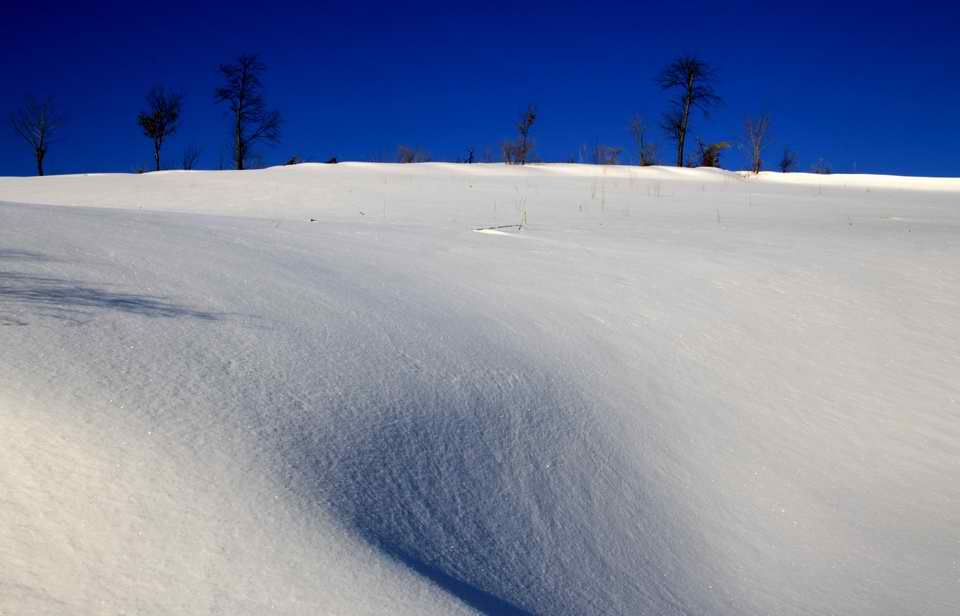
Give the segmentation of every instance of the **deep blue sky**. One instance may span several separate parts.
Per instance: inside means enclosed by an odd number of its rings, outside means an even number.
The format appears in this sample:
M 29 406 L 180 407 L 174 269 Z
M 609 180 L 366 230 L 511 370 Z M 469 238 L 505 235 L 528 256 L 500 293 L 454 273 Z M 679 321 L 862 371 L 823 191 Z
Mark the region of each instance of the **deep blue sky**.
M 697 115 L 690 132 L 693 138 L 739 140 L 745 115 L 767 112 L 771 115 L 773 144 L 765 158 L 775 164 L 785 144 L 797 151 L 803 171 L 821 156 L 837 171 L 960 176 L 960 11 L 954 3 L 823 3 L 807 1 L 791 3 L 517 3 L 311 3 L 308 8 L 270 3 L 246 6 L 217 2 L 176 5 L 164 3 L 11 3 L 0 18 L 0 62 L 3 87 L 0 99 L 0 175 L 27 175 L 33 172 L 31 153 L 13 134 L 7 118 L 26 94 L 54 97 L 70 118 L 59 143 L 50 148 L 47 172 L 128 171 L 151 165 L 152 150 L 135 121 L 147 89 L 163 83 L 186 95 L 182 128 L 165 147 L 165 166 L 178 166 L 186 144 L 201 146 L 200 168 L 217 168 L 222 151 L 229 161 L 229 127 L 223 109 L 213 103 L 219 65 L 246 51 L 258 52 L 269 67 L 265 77 L 267 101 L 285 117 L 283 144 L 261 149 L 268 165 L 296 154 L 308 159 L 392 160 L 400 143 L 423 147 L 440 160 L 462 157 L 468 144 L 481 150 L 511 136 L 517 114 L 531 101 L 541 113 L 534 131 L 538 154 L 546 160 L 568 160 L 582 144 L 630 145 L 627 123 L 634 112 L 646 117 L 663 158 L 669 159 L 671 147 L 656 126 L 668 100 L 653 82 L 659 68 L 681 53 L 696 53 L 718 69 L 717 90 L 726 103 L 707 120 Z M 744 167 L 743 154 L 731 151 L 722 161 L 727 169 Z

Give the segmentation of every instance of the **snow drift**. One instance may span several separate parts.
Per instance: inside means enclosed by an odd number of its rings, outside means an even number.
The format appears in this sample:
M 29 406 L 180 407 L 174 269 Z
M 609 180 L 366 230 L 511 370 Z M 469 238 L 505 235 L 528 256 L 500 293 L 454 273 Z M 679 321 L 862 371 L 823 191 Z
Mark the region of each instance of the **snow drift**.
M 0 613 L 104 613 L 879 614 L 953 614 L 960 610 L 960 234 L 960 186 L 956 180 L 763 174 L 757 178 L 710 170 L 625 167 L 347 164 L 262 170 L 0 179 L 0 520 Z M 474 229 L 522 222 L 523 230 L 479 235 Z

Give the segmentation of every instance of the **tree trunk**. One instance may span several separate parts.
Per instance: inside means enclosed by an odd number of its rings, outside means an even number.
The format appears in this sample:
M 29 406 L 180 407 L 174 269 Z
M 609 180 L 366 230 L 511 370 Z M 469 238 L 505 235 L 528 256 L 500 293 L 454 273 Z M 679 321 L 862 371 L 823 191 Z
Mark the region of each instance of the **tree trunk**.
M 684 99 L 684 104 L 678 138 L 678 157 L 676 166 L 683 167 L 684 163 L 685 141 L 687 132 L 690 103 L 688 99 Z
M 234 145 L 235 153 L 235 166 L 237 170 L 244 170 L 244 154 L 243 150 L 241 118 L 239 110 L 237 113 L 235 127 L 235 147 Z
M 43 163 L 44 153 L 38 151 L 36 154 L 37 176 L 44 176 Z
M 692 104 L 694 81 L 693 75 L 688 73 L 687 79 L 686 90 L 683 101 L 683 108 L 678 143 L 678 155 L 677 166 L 682 168 L 686 136 L 690 110 Z
M 161 146 L 159 142 L 155 142 L 155 157 L 156 171 L 159 171 L 161 167 L 160 164 L 160 150 Z

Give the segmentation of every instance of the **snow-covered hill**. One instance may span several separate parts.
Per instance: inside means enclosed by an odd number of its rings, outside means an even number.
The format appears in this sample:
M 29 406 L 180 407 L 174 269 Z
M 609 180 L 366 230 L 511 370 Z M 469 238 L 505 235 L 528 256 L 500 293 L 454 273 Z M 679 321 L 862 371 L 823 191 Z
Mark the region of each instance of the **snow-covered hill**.
M 740 175 L 711 170 L 540 165 L 310 165 L 243 172 L 199 172 L 0 179 L 0 614 L 760 614 L 957 614 L 960 608 L 960 180 L 866 176 Z M 523 230 L 473 231 L 527 220 Z

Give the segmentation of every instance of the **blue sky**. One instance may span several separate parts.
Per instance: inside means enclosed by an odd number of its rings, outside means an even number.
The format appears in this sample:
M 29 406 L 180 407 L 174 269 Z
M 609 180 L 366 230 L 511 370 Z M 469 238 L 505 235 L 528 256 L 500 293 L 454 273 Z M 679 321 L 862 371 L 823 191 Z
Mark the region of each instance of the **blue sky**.
M 767 3 L 760 5 L 733 3 L 483 3 L 311 3 L 309 7 L 272 3 L 264 5 L 208 2 L 201 6 L 118 3 L 21 4 L 5 9 L 0 26 L 0 66 L 4 66 L 0 114 L 0 175 L 29 175 L 34 170 L 30 150 L 14 136 L 7 119 L 26 94 L 55 97 L 69 121 L 45 162 L 49 173 L 128 171 L 151 165 L 152 148 L 135 123 L 148 88 L 159 83 L 185 94 L 182 128 L 164 147 L 165 166 L 178 166 L 186 145 L 201 147 L 200 168 L 214 168 L 229 157 L 229 123 L 213 99 L 218 65 L 244 52 L 258 52 L 269 67 L 265 77 L 267 102 L 285 116 L 283 144 L 260 149 L 268 165 L 296 155 L 316 161 L 335 155 L 342 160 L 393 159 L 399 144 L 423 147 L 438 159 L 456 159 L 472 144 L 479 152 L 510 136 L 518 113 L 529 103 L 537 104 L 541 115 L 533 131 L 541 158 L 567 161 L 582 144 L 601 143 L 629 147 L 628 121 L 635 112 L 646 117 L 664 160 L 672 148 L 656 126 L 669 98 L 653 82 L 660 68 L 681 53 L 694 53 L 717 68 L 716 89 L 726 103 L 707 119 L 697 115 L 689 134 L 711 141 L 740 139 L 746 115 L 770 113 L 772 143 L 765 159 L 774 164 L 785 145 L 798 152 L 802 170 L 823 157 L 836 171 L 959 176 L 960 101 L 960 10 L 951 3 Z M 733 150 L 722 159 L 726 168 L 743 168 L 744 154 Z

